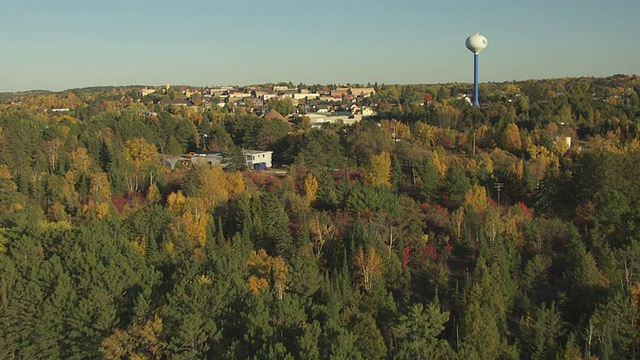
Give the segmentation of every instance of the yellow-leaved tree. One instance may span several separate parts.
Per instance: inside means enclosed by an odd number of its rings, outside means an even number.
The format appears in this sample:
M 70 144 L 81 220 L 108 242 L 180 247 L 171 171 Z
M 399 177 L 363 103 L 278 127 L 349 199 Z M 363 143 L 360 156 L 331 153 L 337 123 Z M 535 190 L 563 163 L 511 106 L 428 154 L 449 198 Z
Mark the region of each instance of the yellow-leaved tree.
M 383 150 L 380 154 L 371 156 L 370 162 L 366 176 L 366 183 L 374 187 L 382 187 L 380 186 L 391 187 L 391 163 L 390 154 Z
M 146 199 L 151 203 L 153 203 L 159 200 L 160 198 L 160 192 L 158 187 L 155 183 L 151 183 L 147 191 Z
M 485 187 L 477 184 L 475 184 L 465 193 L 465 197 L 464 204 L 465 205 L 475 210 L 477 213 L 482 214 L 484 213 L 488 204 L 488 197 L 487 192 Z
M 559 159 L 557 155 L 545 147 L 543 146 L 531 145 L 527 150 L 530 156 L 530 160 L 528 164 L 528 168 L 529 174 L 533 175 L 536 179 L 542 179 L 549 166 L 556 170 L 559 166 Z
M 405 140 L 410 138 L 411 134 L 410 129 L 406 124 L 396 119 L 387 120 L 385 119 L 380 122 L 383 131 L 391 137 L 395 139 L 401 139 Z
M 425 122 L 419 121 L 415 123 L 414 137 L 417 143 L 425 147 L 430 147 L 434 146 L 437 140 L 436 135 L 437 131 L 436 127 L 428 124 Z
M 61 138 L 55 138 L 54 139 L 48 140 L 43 142 L 42 147 L 43 152 L 44 152 L 49 163 L 49 166 L 52 173 L 56 170 L 58 163 L 60 153 L 60 149 L 64 146 L 64 142 Z
M 83 147 L 79 147 L 71 151 L 72 162 L 71 167 L 75 170 L 81 174 L 85 174 L 89 172 L 92 163 L 91 158 L 87 153 L 87 149 Z
M 448 164 L 444 156 L 440 155 L 437 151 L 432 151 L 432 159 L 435 166 L 439 173 L 441 178 L 445 177 L 448 170 Z
M 244 180 L 241 172 L 235 171 L 236 172 L 227 173 L 227 178 L 226 187 L 229 193 L 229 197 L 236 197 L 240 195 L 244 192 L 245 186 Z
M 207 208 L 210 209 L 214 207 L 218 203 L 226 201 L 229 197 L 229 192 L 227 188 L 227 179 L 221 164 L 217 164 L 212 167 L 205 165 L 199 167 L 198 180 L 199 185 L 198 193 L 199 197 L 203 199 Z
M 245 185 L 241 172 L 226 173 L 220 163 L 213 166 L 200 165 L 192 169 L 189 176 L 193 177 L 192 181 L 193 185 L 192 192 L 203 200 L 207 209 L 212 209 L 221 203 L 226 201 L 231 197 L 239 196 L 244 190 Z
M 317 199 L 318 185 L 319 187 L 318 182 L 316 178 L 312 173 L 308 173 L 304 181 L 305 199 L 308 205 L 312 203 Z
M 152 165 L 156 164 L 155 157 L 157 150 L 155 144 L 149 144 L 144 138 L 138 137 L 131 140 L 127 140 L 125 144 L 125 154 L 127 162 L 132 165 L 134 170 L 132 174 L 126 174 L 127 186 L 130 193 L 138 192 L 141 186 L 144 176 L 141 172 L 144 169 Z
M 259 293 L 265 287 L 271 284 L 274 290 L 277 299 L 282 301 L 283 294 L 287 287 L 289 282 L 288 277 L 288 268 L 284 259 L 280 256 L 275 257 L 269 256 L 263 248 L 257 251 L 251 251 L 247 263 L 250 276 L 249 277 L 247 283 L 250 289 L 254 293 Z
M 117 329 L 108 337 L 101 342 L 101 350 L 106 359 L 120 359 L 124 358 L 133 359 L 162 359 L 166 354 L 166 349 L 167 345 L 162 339 L 163 324 L 162 319 L 156 316 L 156 317 L 143 323 L 134 322 L 126 330 Z
M 181 245 L 193 249 L 196 254 L 203 255 L 202 251 L 206 243 L 206 238 L 207 228 L 210 222 L 211 217 L 207 211 L 204 200 L 199 198 L 185 197 L 180 190 L 169 195 L 167 199 L 167 204 L 174 217 L 172 221 L 169 225 L 170 242 L 166 245 L 170 253 L 175 249 L 176 245 Z
M 149 144 L 144 138 L 138 137 L 131 140 L 127 140 L 125 144 L 125 150 L 126 158 L 134 167 L 137 172 L 145 165 L 149 163 L 154 160 L 154 156 L 157 152 L 156 146 L 153 144 Z
M 110 214 L 112 205 L 112 195 L 110 185 L 107 174 L 103 172 L 92 173 L 90 179 L 89 196 L 88 201 L 83 210 L 86 213 L 91 213 L 100 219 L 107 217 Z
M 4 212 L 12 212 L 23 208 L 27 199 L 17 191 L 18 188 L 14 180 L 10 169 L 5 163 L 0 166 L 0 194 L 3 194 L 0 198 L 0 210 Z
M 310 220 L 309 225 L 309 231 L 311 235 L 312 244 L 312 248 L 313 252 L 318 259 L 321 258 L 323 249 L 325 244 L 332 241 L 336 234 L 336 227 L 328 221 L 326 218 L 321 220 L 319 214 L 316 214 L 316 217 Z
M 370 291 L 373 287 L 377 279 L 379 279 L 383 274 L 383 263 L 381 259 L 378 255 L 374 247 L 370 247 L 366 255 L 360 245 L 355 257 L 354 261 L 356 268 L 356 274 L 359 279 L 359 285 L 367 291 Z
M 513 154 L 519 154 L 522 148 L 522 142 L 520 132 L 518 126 L 514 123 L 509 123 L 503 132 L 501 138 L 502 144 L 502 148 L 509 151 Z

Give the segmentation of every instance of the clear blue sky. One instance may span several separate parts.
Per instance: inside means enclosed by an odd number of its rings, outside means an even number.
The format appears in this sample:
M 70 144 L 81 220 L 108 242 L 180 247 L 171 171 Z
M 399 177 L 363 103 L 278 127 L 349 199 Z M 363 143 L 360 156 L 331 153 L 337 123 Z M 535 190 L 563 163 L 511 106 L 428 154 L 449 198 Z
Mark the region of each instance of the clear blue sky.
M 235 85 L 287 81 L 295 83 L 428 83 L 473 82 L 472 55 L 464 46 L 465 37 L 479 31 L 489 39 L 489 47 L 480 54 L 480 82 L 640 73 L 640 0 L 543 0 L 533 1 L 485 0 L 431 1 L 347 0 L 303 1 L 281 0 L 182 1 L 112 0 L 3 0 L 0 10 L 0 91 L 16 91 L 36 89 L 61 90 L 85 86 L 142 84 Z

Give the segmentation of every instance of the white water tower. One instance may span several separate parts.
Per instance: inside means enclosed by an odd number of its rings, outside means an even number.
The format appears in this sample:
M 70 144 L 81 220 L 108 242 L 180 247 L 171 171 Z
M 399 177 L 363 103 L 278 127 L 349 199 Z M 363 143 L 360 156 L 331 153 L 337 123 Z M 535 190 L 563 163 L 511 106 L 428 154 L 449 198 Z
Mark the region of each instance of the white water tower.
M 472 35 L 467 38 L 465 43 L 467 48 L 474 54 L 474 97 L 473 101 L 475 107 L 479 108 L 478 89 L 478 54 L 488 46 L 488 41 L 486 37 L 482 35 L 479 32 Z

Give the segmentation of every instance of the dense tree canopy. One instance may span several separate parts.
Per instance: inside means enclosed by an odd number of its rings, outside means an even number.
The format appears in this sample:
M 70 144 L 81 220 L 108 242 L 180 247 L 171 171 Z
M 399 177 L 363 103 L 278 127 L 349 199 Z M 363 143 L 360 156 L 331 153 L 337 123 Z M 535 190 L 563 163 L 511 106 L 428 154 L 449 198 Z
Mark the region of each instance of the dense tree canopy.
M 0 110 L 0 358 L 84 358 L 343 359 L 515 359 L 638 358 L 640 354 L 640 77 L 618 75 L 605 78 L 557 79 L 481 84 L 482 109 L 474 109 L 462 95 L 470 92 L 471 84 L 419 85 L 379 85 L 365 104 L 375 107 L 378 115 L 350 126 L 293 127 L 280 119 L 264 119 L 230 103 L 225 108 L 200 106 L 164 107 L 152 100 L 182 96 L 179 91 L 140 97 L 133 88 L 82 89 L 57 93 L 36 92 L 5 95 Z M 164 168 L 157 154 L 183 154 L 200 151 L 224 151 L 225 165 Z M 242 149 L 272 150 L 278 170 L 243 171 Z M 295 112 L 291 101 L 275 100 L 268 105 L 286 114 Z

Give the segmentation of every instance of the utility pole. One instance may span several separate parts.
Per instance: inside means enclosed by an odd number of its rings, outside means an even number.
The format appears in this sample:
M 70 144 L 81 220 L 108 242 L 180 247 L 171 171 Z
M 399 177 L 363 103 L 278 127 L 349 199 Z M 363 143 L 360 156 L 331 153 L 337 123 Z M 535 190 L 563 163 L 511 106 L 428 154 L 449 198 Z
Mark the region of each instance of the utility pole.
M 394 122 L 393 127 L 393 129 L 392 136 L 394 144 L 395 144 L 396 140 L 396 125 Z
M 496 182 L 494 186 L 494 187 L 497 191 L 497 203 L 500 204 L 500 200 L 501 190 L 504 186 L 504 183 L 500 182 Z
M 393 249 L 394 240 L 395 240 L 393 236 L 393 226 L 391 226 L 390 229 L 390 234 L 388 246 L 388 257 L 390 260 Z
M 473 128 L 473 134 L 472 149 L 472 153 L 473 157 L 475 157 L 476 149 L 476 134 L 475 125 Z

